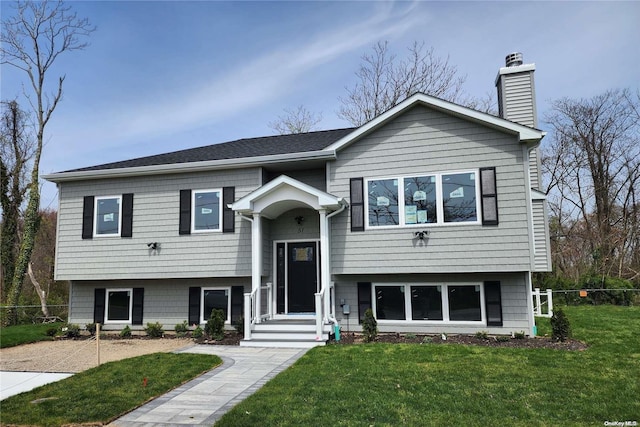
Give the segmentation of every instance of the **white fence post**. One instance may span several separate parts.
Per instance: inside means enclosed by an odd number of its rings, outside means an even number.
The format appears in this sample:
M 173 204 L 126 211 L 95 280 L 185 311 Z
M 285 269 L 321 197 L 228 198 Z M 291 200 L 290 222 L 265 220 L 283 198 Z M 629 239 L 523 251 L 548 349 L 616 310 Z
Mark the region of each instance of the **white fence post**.
M 552 291 L 551 289 L 547 289 L 547 317 L 552 317 L 553 315 L 553 302 Z
M 252 312 L 252 308 L 251 293 L 244 293 L 244 340 L 251 340 L 251 332 Z

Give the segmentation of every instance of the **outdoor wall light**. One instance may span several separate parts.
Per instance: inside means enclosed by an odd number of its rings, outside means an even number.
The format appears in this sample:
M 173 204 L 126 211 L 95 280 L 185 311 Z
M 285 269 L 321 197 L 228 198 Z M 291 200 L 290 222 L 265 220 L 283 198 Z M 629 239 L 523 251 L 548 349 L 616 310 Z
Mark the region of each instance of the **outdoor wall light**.
M 158 243 L 156 242 L 149 242 L 151 243 L 147 243 L 147 247 L 152 250 L 157 250 L 158 248 Z
M 416 238 L 420 240 L 424 240 L 428 237 L 429 233 L 429 231 L 428 230 L 424 230 L 422 231 L 416 231 L 414 234 L 414 238 Z
M 297 216 L 296 218 L 295 216 L 295 221 L 296 221 L 298 225 L 302 225 L 303 221 L 304 223 L 305 218 L 302 216 Z

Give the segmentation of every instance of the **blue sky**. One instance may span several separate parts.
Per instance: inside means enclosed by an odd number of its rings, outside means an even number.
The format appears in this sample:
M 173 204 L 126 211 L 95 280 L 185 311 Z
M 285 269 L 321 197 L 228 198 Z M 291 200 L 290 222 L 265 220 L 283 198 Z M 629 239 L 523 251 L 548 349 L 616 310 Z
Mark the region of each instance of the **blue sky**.
M 267 124 L 287 109 L 302 104 L 310 111 L 323 114 L 320 130 L 351 126 L 335 116 L 346 87 L 352 87 L 362 54 L 367 53 L 378 40 L 388 40 L 391 50 L 401 55 L 417 39 L 449 59 L 467 79 L 464 89 L 476 97 L 495 92 L 494 79 L 508 52 L 523 52 L 525 63 L 535 63 L 538 110 L 542 119 L 551 101 L 562 97 L 587 98 L 613 88 L 640 89 L 640 2 L 281 2 L 73 1 L 69 4 L 98 27 L 85 51 L 72 52 L 60 57 L 49 77 L 53 83 L 59 74 L 66 74 L 64 97 L 48 125 L 41 169 L 43 174 L 237 139 L 274 134 Z M 20 98 L 26 75 L 2 65 L 1 99 Z M 43 206 L 57 207 L 55 184 L 43 184 Z M 12 13 L 12 2 L 3 0 L 0 5 L 3 18 Z

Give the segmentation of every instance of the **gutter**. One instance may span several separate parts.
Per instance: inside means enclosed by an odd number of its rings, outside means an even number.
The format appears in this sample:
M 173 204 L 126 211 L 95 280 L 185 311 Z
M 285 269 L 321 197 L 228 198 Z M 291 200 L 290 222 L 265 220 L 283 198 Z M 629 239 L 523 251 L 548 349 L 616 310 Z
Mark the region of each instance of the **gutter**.
M 289 153 L 255 157 L 214 160 L 195 162 L 132 167 L 62 172 L 44 175 L 41 177 L 54 183 L 91 179 L 101 179 L 157 175 L 169 173 L 184 173 L 239 168 L 254 167 L 293 161 L 320 160 L 336 160 L 336 150 L 318 150 L 304 153 Z

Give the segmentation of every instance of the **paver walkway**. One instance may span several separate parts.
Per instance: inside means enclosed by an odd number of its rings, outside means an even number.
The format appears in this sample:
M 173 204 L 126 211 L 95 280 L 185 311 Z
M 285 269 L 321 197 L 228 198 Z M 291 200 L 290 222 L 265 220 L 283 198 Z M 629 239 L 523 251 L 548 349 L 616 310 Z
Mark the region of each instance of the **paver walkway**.
M 211 426 L 225 413 L 238 403 L 256 391 L 269 380 L 291 365 L 307 351 L 306 349 L 270 348 L 253 348 L 249 347 L 197 345 L 176 352 L 181 353 L 215 354 L 221 357 L 224 364 L 142 406 L 108 425 L 114 427 L 157 427 L 180 426 Z

